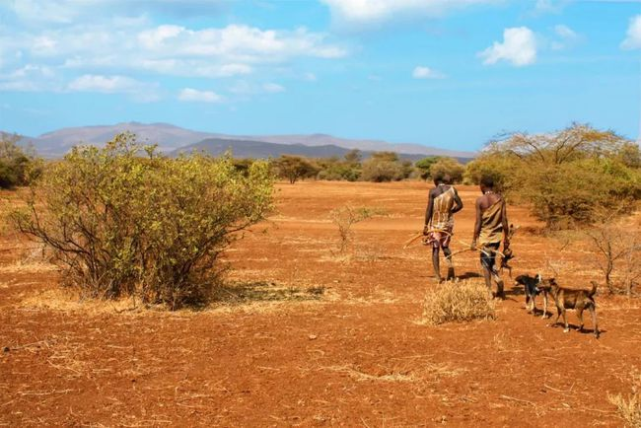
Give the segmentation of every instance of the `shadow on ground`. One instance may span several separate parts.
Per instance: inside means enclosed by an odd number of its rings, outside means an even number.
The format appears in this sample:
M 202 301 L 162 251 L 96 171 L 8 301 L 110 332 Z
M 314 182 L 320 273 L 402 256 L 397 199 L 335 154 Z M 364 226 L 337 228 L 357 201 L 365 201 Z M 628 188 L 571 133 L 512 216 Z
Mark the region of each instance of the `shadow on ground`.
M 235 304 L 244 304 L 254 302 L 300 301 L 309 301 L 320 300 L 323 296 L 325 292 L 325 287 L 294 287 L 276 283 L 263 281 L 251 282 L 242 282 L 241 281 L 228 283 L 216 289 L 214 301 L 218 303 Z

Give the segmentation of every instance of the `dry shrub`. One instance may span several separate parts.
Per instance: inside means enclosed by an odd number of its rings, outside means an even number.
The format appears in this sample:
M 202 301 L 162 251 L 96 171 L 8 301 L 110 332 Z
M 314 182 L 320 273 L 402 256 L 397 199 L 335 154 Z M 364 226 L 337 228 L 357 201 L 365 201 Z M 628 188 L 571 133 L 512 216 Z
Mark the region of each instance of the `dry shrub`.
M 609 401 L 617 407 L 618 416 L 624 421 L 625 425 L 631 428 L 641 428 L 641 372 L 636 371 L 632 373 L 632 393 L 627 398 L 620 394 L 608 396 Z
M 354 233 L 352 229 L 353 225 L 378 215 L 382 215 L 382 211 L 374 208 L 362 207 L 356 208 L 348 204 L 342 207 L 332 210 L 329 215 L 331 220 L 338 228 L 340 239 L 340 252 L 344 253 L 349 247 L 353 245 L 354 237 Z
M 426 295 L 423 308 L 422 323 L 429 325 L 439 325 L 448 322 L 460 322 L 471 321 L 477 319 L 494 319 L 496 312 L 496 304 L 490 295 L 485 285 L 480 283 L 467 281 L 455 283 L 449 282 L 442 284 L 438 288 L 428 291 Z
M 636 226 L 632 224 L 606 222 L 598 225 L 586 232 L 597 255 L 594 262 L 604 275 L 606 285 L 610 293 L 624 293 L 632 297 L 634 287 L 641 279 L 641 237 Z

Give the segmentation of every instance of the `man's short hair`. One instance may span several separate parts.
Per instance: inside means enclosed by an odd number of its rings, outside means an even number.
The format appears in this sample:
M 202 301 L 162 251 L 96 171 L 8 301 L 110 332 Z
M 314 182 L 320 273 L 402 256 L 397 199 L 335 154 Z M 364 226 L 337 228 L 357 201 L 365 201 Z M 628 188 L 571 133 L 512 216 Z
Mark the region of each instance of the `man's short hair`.
M 450 174 L 446 173 L 445 173 L 443 177 L 443 180 L 444 184 L 448 184 L 449 185 L 453 184 L 453 180 Z
M 433 176 L 433 179 L 436 184 L 445 183 L 445 178 L 446 174 L 442 171 L 437 171 Z
M 494 178 L 490 175 L 484 175 L 481 177 L 480 184 L 483 186 L 490 189 L 494 188 L 495 182 L 494 183 Z

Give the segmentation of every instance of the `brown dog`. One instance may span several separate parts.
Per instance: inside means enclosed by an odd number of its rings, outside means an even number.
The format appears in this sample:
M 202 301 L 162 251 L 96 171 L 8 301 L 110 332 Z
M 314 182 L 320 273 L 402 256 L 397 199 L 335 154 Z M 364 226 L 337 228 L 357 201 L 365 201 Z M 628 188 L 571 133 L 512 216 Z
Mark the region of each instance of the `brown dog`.
M 595 336 L 598 340 L 600 334 L 597 323 L 596 308 L 596 304 L 594 298 L 597 288 L 597 284 L 593 281 L 591 282 L 592 286 L 591 290 L 573 289 L 569 289 L 560 287 L 553 278 L 539 282 L 539 289 L 545 290 L 554 298 L 557 309 L 557 317 L 552 325 L 556 325 L 560 316 L 563 315 L 564 327 L 564 332 L 569 332 L 569 327 L 566 315 L 566 309 L 575 309 L 580 322 L 579 331 L 583 331 L 584 322 L 583 319 L 583 311 L 587 309 L 591 313 L 594 329 Z

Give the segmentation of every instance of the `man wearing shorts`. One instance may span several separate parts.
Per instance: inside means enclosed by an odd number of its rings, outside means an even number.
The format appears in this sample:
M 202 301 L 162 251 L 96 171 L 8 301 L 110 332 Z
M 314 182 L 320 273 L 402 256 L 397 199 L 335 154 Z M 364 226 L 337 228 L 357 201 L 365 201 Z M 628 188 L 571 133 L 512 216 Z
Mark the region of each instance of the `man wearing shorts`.
M 491 295 L 492 283 L 493 278 L 497 285 L 496 297 L 504 298 L 504 285 L 495 266 L 496 256 L 502 241 L 504 246 L 503 253 L 508 254 L 510 245 L 508 233 L 509 229 L 507 215 L 506 204 L 502 196 L 494 191 L 494 181 L 492 177 L 486 176 L 481 179 L 480 187 L 483 194 L 476 202 L 476 220 L 472 248 L 480 251 L 481 264 L 486 285 Z
M 447 280 L 453 280 L 455 276 L 451 253 L 449 246 L 453 233 L 454 220 L 452 216 L 463 208 L 463 204 L 456 190 L 451 184 L 451 179 L 447 174 L 437 173 L 434 178 L 435 188 L 429 191 L 429 196 L 425 218 L 425 225 L 423 233 L 426 237 L 425 241 L 426 245 L 432 246 L 432 260 L 435 276 L 438 282 L 442 281 L 440 273 L 440 260 L 439 253 L 442 248 L 448 267 Z

